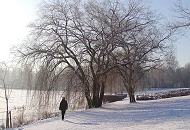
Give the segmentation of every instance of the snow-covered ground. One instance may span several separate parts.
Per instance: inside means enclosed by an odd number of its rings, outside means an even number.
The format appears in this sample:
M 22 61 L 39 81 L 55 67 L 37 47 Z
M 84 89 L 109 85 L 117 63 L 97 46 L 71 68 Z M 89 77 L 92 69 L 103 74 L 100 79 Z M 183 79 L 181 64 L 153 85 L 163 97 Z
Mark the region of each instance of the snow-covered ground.
M 151 101 L 142 101 L 137 103 L 131 104 L 128 103 L 128 99 L 108 104 L 106 104 L 101 108 L 87 110 L 85 111 L 67 112 L 65 117 L 65 121 L 62 121 L 60 117 L 39 121 L 35 123 L 28 125 L 15 129 L 22 130 L 190 130 L 190 96 L 185 96 L 183 97 L 178 97 L 167 99 L 163 99 Z

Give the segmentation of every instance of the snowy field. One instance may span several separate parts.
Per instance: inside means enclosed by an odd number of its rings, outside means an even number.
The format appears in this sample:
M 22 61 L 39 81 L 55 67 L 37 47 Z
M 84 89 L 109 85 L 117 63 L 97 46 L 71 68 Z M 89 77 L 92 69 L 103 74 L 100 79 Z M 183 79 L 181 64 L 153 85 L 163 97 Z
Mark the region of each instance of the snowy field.
M 163 99 L 151 101 L 142 101 L 137 103 L 131 104 L 128 103 L 128 99 L 104 105 L 102 108 L 92 109 L 84 111 L 68 112 L 66 114 L 65 121 L 61 121 L 61 118 L 59 117 L 56 118 L 43 120 L 14 130 L 101 130 L 158 130 L 190 130 L 190 96 L 185 96 L 183 97 L 178 97 L 167 99 Z

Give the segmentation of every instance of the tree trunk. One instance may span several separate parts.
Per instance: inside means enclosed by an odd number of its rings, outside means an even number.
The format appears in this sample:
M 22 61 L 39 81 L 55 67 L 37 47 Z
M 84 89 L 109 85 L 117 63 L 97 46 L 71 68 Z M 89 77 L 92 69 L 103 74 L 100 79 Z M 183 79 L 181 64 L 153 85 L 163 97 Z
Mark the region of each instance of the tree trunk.
M 10 128 L 12 128 L 12 118 L 11 111 L 9 111 L 9 113 L 10 119 L 9 117 L 10 123 Z
M 104 94 L 104 89 L 105 87 L 103 83 L 100 85 L 99 83 L 95 82 L 93 86 L 93 107 L 97 108 L 102 106 L 102 102 Z
M 93 107 L 96 108 L 100 107 L 101 105 L 100 101 L 101 103 L 100 98 L 100 85 L 97 83 L 95 83 L 95 85 L 93 89 Z
M 130 84 L 128 91 L 130 102 L 131 103 L 135 103 L 136 101 L 133 88 Z
M 104 96 L 105 85 L 106 84 L 102 83 L 100 94 L 100 106 L 102 106 L 102 103 Z
M 131 63 L 130 66 L 129 76 L 128 81 L 129 79 L 128 84 L 128 92 L 130 100 L 130 103 L 135 103 L 136 101 L 134 94 L 135 90 L 134 89 L 134 83 L 133 82 L 134 78 L 133 74 L 134 76 L 134 71 Z
M 6 96 L 6 110 L 7 108 L 6 113 L 6 128 L 9 128 L 9 115 L 8 102 L 8 98 Z
M 85 95 L 87 102 L 89 110 L 91 108 L 93 108 L 93 104 L 89 93 L 87 92 L 85 92 Z
M 104 90 L 105 86 L 103 85 L 101 86 L 99 82 L 99 79 L 97 78 L 93 80 L 93 86 L 92 93 L 90 93 L 90 88 L 89 90 L 90 86 L 89 84 L 86 80 L 86 82 L 84 81 L 85 86 L 86 84 L 85 95 L 85 96 L 87 100 L 89 110 L 91 108 L 97 108 L 102 106 L 102 102 L 104 93 Z M 93 95 L 90 95 L 91 94 Z
M 131 103 L 135 103 L 136 101 L 134 94 L 129 94 L 130 102 Z
M 130 103 L 135 103 L 136 101 L 134 93 L 135 91 L 132 85 L 132 82 L 130 78 L 127 82 L 125 79 L 124 85 L 127 91 L 130 101 Z
M 90 94 L 90 88 L 89 90 L 90 86 L 87 81 L 84 81 L 85 88 L 84 92 L 85 90 L 85 95 L 87 102 L 89 110 L 91 108 L 93 108 L 93 105 L 92 100 Z

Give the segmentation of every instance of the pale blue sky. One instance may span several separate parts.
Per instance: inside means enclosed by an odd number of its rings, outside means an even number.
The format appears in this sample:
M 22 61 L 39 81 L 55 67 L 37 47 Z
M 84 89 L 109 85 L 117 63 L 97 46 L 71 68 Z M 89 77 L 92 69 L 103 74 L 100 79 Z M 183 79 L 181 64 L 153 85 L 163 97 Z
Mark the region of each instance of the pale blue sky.
M 0 6 L 0 47 L 0 61 L 6 61 L 10 60 L 10 48 L 14 45 L 21 43 L 24 38 L 28 35 L 28 31 L 27 25 L 35 19 L 37 11 L 38 6 L 41 0 L 2 0 Z M 143 0 L 146 5 L 151 7 L 157 13 L 159 13 L 163 15 L 167 20 L 171 20 L 174 15 L 174 13 L 172 13 L 172 8 L 174 7 L 174 3 L 178 0 Z M 176 55 L 180 65 L 182 66 L 189 62 L 190 62 L 190 35 L 189 37 L 187 33 L 186 37 L 179 37 L 177 41 L 175 43 L 176 51 Z M 185 5 L 190 7 L 190 0 L 182 0 L 185 4 Z
M 177 37 L 177 41 L 175 41 L 174 45 L 176 49 L 176 56 L 180 66 L 184 66 L 185 64 L 190 63 L 190 31 L 188 31 L 185 36 L 181 36 L 183 35 Z M 160 13 L 165 18 L 168 20 L 172 21 L 174 16 L 176 16 L 176 14 L 174 12 L 174 4 L 177 3 L 178 0 L 144 0 L 144 2 L 148 5 L 154 10 L 157 12 L 155 13 Z M 182 0 L 183 5 L 189 8 L 190 8 L 190 0 Z

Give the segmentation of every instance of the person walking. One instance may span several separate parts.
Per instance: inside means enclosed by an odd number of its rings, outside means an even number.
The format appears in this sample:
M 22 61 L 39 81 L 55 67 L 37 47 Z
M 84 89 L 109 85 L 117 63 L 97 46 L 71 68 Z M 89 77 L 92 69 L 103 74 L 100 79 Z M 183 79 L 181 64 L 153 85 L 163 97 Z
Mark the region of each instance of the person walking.
M 62 120 L 64 120 L 64 116 L 66 111 L 68 108 L 68 104 L 66 100 L 65 101 L 65 97 L 63 97 L 61 102 L 60 103 L 59 109 L 61 112 L 62 116 Z

